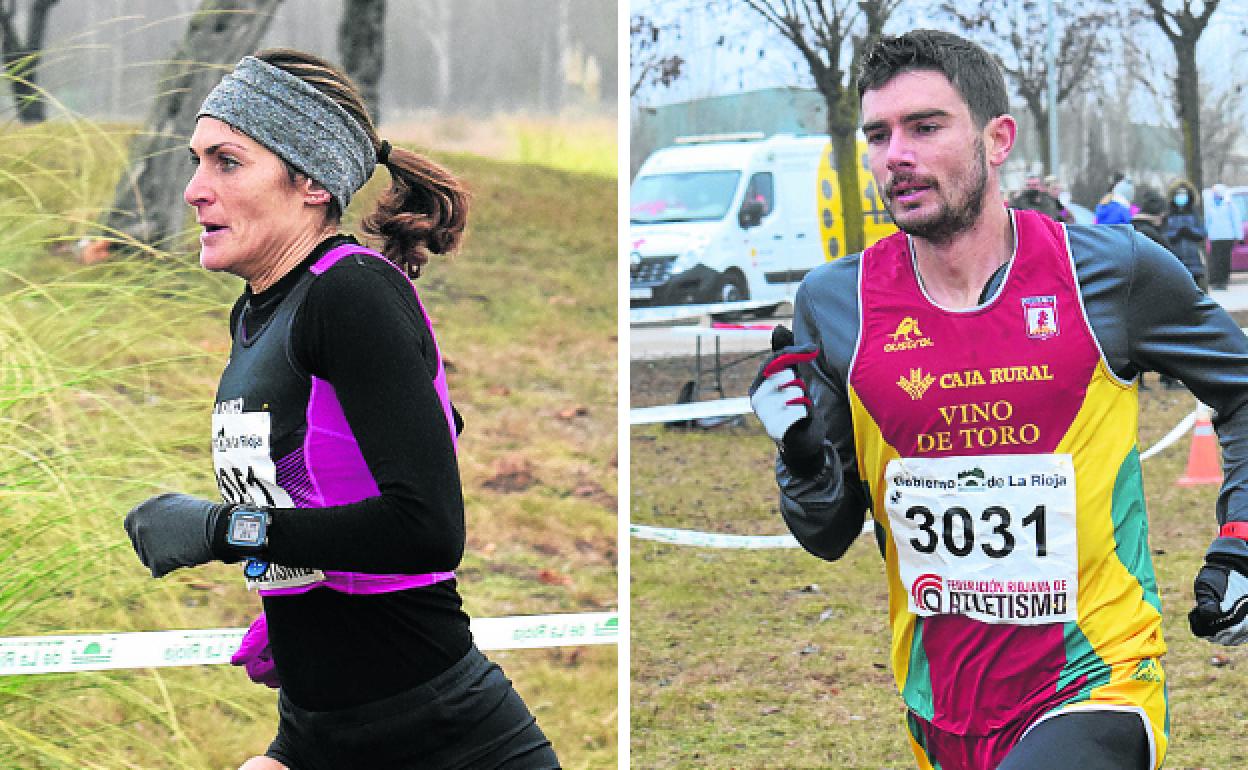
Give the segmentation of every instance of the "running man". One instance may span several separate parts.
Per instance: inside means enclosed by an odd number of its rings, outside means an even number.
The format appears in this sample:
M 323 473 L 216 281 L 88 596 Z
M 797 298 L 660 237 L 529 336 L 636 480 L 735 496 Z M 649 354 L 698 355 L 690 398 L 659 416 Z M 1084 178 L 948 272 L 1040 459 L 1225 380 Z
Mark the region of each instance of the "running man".
M 1233 320 L 1199 290 L 1176 258 L 1127 226 L 1064 226 L 1040 214 L 1006 208 L 998 177 L 1017 136 L 1001 72 L 981 47 L 949 33 L 921 30 L 879 40 L 864 58 L 857 81 L 870 167 L 900 233 L 809 273 L 795 300 L 794 339 L 779 341 L 751 391 L 754 409 L 780 449 L 776 470 L 785 522 L 807 550 L 826 560 L 840 559 L 862 528 L 863 512 L 870 509 L 887 567 L 893 669 L 907 712 L 909 740 L 920 768 L 1001 770 L 1158 768 L 1167 749 L 1168 718 L 1160 601 L 1150 556 L 1137 441 L 1137 376 L 1148 369 L 1176 377 L 1215 410 L 1226 463 L 1226 480 L 1216 506 L 1216 535 L 1196 582 L 1197 607 L 1189 615 L 1193 633 L 1227 645 L 1248 640 L 1248 342 Z

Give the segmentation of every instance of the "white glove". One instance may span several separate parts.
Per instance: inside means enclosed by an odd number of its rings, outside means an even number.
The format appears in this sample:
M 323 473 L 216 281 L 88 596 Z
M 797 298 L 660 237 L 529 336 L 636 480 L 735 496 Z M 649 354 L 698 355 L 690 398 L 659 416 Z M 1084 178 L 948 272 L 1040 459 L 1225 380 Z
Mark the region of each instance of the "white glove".
M 801 476 L 816 476 L 823 466 L 823 430 L 820 422 L 816 420 L 805 382 L 798 370 L 807 366 L 818 357 L 818 349 L 813 345 L 794 346 L 792 332 L 783 326 L 776 326 L 772 336 L 772 347 L 775 354 L 764 362 L 750 389 L 751 406 L 767 433 L 778 445 L 790 470 Z

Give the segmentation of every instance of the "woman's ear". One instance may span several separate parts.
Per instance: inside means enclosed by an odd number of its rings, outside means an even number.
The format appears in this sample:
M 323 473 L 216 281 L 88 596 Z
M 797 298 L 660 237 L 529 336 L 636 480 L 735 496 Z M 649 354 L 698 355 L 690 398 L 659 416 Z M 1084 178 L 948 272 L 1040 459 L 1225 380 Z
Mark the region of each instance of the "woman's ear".
M 300 179 L 302 184 L 304 203 L 311 206 L 324 205 L 328 205 L 332 200 L 331 194 L 319 183 L 305 176 Z

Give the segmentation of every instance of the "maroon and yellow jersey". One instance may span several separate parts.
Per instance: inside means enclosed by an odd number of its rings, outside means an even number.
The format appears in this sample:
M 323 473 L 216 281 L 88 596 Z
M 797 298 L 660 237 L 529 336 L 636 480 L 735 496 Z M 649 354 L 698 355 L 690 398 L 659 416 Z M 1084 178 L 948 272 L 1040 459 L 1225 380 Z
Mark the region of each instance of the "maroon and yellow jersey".
M 1015 215 L 1017 251 L 994 298 L 966 311 L 942 308 L 925 294 L 904 235 L 888 237 L 863 253 L 859 277 L 860 332 L 848 374 L 847 390 L 857 467 L 883 538 L 888 577 L 893 670 L 909 709 L 941 732 L 964 736 L 1015 734 L 1005 749 L 1039 719 L 1070 707 L 1118 708 L 1139 711 L 1151 728 L 1156 763 L 1165 754 L 1166 721 L 1160 603 L 1147 544 L 1147 524 L 1137 443 L 1136 385 L 1112 372 L 1087 320 L 1064 227 L 1041 216 Z

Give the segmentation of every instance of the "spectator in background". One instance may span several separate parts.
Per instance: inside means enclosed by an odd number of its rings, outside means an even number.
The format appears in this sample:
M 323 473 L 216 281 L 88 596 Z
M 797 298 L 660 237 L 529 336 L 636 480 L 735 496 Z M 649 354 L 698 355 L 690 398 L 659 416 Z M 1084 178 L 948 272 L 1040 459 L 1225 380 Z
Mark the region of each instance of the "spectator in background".
M 1044 184 L 1047 191 L 1057 204 L 1058 212 L 1056 219 L 1061 222 L 1068 224 L 1072 224 L 1076 221 L 1073 214 L 1067 207 L 1067 202 L 1064 188 L 1057 176 L 1053 175 L 1047 175 L 1044 180 Z
M 1142 185 L 1136 196 L 1138 211 L 1132 216 L 1131 223 L 1134 228 L 1174 254 L 1174 248 L 1162 231 L 1163 219 L 1166 209 L 1166 201 L 1156 189 L 1147 185 Z
M 1055 220 L 1061 221 L 1059 214 L 1063 210 L 1058 200 L 1049 193 L 1044 184 L 1043 180 L 1039 174 L 1031 174 L 1026 177 L 1024 189 L 1010 200 L 1009 206 L 1016 209 L 1035 210 Z
M 1230 271 L 1230 254 L 1234 242 L 1243 239 L 1243 224 L 1239 213 L 1230 197 L 1224 184 L 1215 184 L 1212 189 L 1210 198 L 1205 210 L 1205 223 L 1210 243 L 1209 284 L 1212 289 L 1226 289 Z
M 1161 229 L 1170 243 L 1170 248 L 1188 269 L 1197 285 L 1206 292 L 1209 287 L 1205 265 L 1205 241 L 1207 236 L 1194 187 L 1187 180 L 1179 179 L 1170 185 L 1166 212 Z
M 1109 192 L 1098 204 L 1095 210 L 1095 224 L 1130 224 L 1132 219 L 1131 204 L 1134 193 L 1134 186 L 1130 177 L 1116 173 L 1116 178 Z

